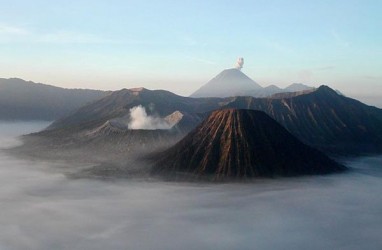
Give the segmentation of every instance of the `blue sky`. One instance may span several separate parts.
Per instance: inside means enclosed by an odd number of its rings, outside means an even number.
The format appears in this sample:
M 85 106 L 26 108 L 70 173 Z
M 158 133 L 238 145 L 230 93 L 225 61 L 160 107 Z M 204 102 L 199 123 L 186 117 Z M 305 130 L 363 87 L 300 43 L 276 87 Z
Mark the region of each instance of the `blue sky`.
M 382 1 L 351 0 L 293 1 L 231 1 L 96 1 L 10 1 L 0 0 L 0 77 L 17 77 L 60 86 L 105 89 L 116 89 L 143 86 L 153 89 L 168 89 L 183 95 L 188 95 L 222 70 L 233 66 L 238 56 L 245 58 L 243 71 L 264 87 L 273 83 L 282 87 L 295 82 L 301 82 L 314 86 L 326 84 L 350 95 L 382 97 Z

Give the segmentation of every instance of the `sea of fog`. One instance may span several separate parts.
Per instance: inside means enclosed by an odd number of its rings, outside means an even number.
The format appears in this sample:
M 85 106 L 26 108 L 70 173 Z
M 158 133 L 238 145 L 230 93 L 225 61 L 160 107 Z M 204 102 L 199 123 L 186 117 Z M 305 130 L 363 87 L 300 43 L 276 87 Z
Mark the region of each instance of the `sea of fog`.
M 293 178 L 272 180 L 241 184 L 191 184 L 121 179 L 117 180 L 72 179 L 65 176 L 65 169 L 75 168 L 64 162 L 47 162 L 15 158 L 0 150 L 0 250 L 15 249 L 82 249 L 154 249 L 158 250 L 187 249 L 382 249 L 382 157 L 372 157 L 349 160 L 347 164 L 353 171 L 343 174 L 320 177 Z M 19 144 L 16 135 L 39 130 L 48 124 L 32 122 L 30 123 L 0 123 L 0 147 L 5 148 Z

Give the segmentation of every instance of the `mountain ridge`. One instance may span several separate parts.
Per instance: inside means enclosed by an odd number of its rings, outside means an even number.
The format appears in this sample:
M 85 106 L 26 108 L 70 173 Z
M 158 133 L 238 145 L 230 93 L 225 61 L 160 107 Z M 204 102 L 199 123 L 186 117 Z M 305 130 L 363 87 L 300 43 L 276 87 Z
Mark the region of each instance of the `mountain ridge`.
M 265 112 L 278 122 L 301 141 L 309 145 L 331 154 L 356 154 L 382 152 L 382 109 L 371 107 L 353 99 L 340 95 L 327 86 L 323 86 L 311 92 L 293 96 L 274 98 L 256 98 L 248 96 L 243 96 L 224 98 L 193 98 L 178 96 L 168 91 L 154 90 L 143 90 L 139 92 L 128 90 L 118 91 L 89 105 L 84 106 L 72 114 L 54 122 L 48 131 L 44 131 L 39 134 L 48 136 L 56 134 L 68 135 L 77 134 L 82 131 L 93 130 L 110 120 L 128 116 L 131 108 L 140 105 L 146 109 L 148 115 L 156 115 L 164 118 L 176 111 L 185 115 L 176 126 L 180 131 L 187 132 L 196 127 L 201 121 L 200 117 L 205 117 L 214 110 L 230 108 L 259 110 Z
M 264 111 L 281 124 L 289 131 L 303 142 L 330 153 L 343 153 L 350 152 L 352 153 L 366 151 L 382 152 L 382 125 L 381 120 L 382 110 L 364 104 L 356 100 L 339 95 L 336 91 L 327 86 L 323 85 L 314 91 L 309 93 L 289 98 L 275 99 L 259 99 L 256 101 L 250 98 L 242 97 L 237 97 L 225 107 L 232 108 L 241 108 L 259 110 Z
M 288 176 L 319 174 L 326 174 L 346 169 L 340 165 L 336 163 L 320 152 L 301 143 L 284 128 L 262 111 L 238 109 L 225 109 L 212 112 L 212 114 L 178 143 L 157 156 L 158 160 L 154 165 L 152 173 L 166 173 L 175 174 L 179 172 L 186 172 L 197 176 L 212 175 L 214 180 L 228 177 L 265 177 Z
M 9 78 L 11 79 L 0 78 L 0 120 L 54 120 L 69 114 L 84 105 L 106 96 L 110 92 L 96 90 L 82 89 L 67 89 L 40 83 L 35 83 L 31 81 L 26 81 L 19 78 Z
M 194 98 L 207 97 L 220 97 L 220 98 L 236 96 L 268 97 L 274 94 L 288 92 L 299 92 L 309 90 L 313 88 L 303 84 L 299 83 L 295 83 L 290 85 L 283 89 L 278 87 L 275 85 L 270 85 L 266 87 L 262 87 L 239 69 L 236 68 L 226 69 L 221 72 L 189 96 Z

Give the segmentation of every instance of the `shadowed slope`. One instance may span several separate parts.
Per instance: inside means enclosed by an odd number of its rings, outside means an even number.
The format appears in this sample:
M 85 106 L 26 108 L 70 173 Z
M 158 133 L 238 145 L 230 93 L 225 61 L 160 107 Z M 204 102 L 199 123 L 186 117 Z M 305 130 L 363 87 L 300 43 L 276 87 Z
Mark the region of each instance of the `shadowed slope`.
M 55 130 L 73 128 L 76 130 L 94 128 L 103 124 L 112 118 L 123 117 L 129 114 L 131 108 L 140 105 L 144 107 L 149 115 L 156 114 L 162 117 L 164 117 L 176 111 L 180 111 L 187 114 L 200 113 L 212 110 L 219 108 L 219 103 L 220 99 L 216 98 L 206 98 L 196 99 L 179 96 L 168 91 L 160 90 L 150 90 L 143 88 L 138 88 L 134 89 L 124 89 L 114 92 L 110 95 L 89 105 L 83 107 L 67 117 L 64 117 L 54 122 L 49 128 L 51 130 Z
M 166 173 L 174 174 L 178 172 L 184 172 L 199 175 L 210 175 L 217 179 L 225 177 L 266 177 L 323 174 L 339 171 L 344 168 L 320 152 L 302 143 L 275 121 L 263 112 L 251 110 L 242 110 L 228 109 L 213 112 L 204 122 L 173 147 L 160 154 L 153 169 L 154 173 Z
M 189 98 L 179 96 L 167 91 L 140 89 L 120 90 L 98 101 L 81 108 L 76 112 L 53 123 L 49 130 L 39 134 L 46 136 L 60 136 L 65 138 L 89 130 L 94 130 L 109 121 L 123 119 L 129 116 L 130 109 L 138 105 L 145 107 L 148 115 L 152 114 L 164 117 L 178 111 L 184 115 L 175 128 L 183 132 L 188 132 L 199 124 L 201 120 L 214 110 L 226 108 L 259 110 L 263 111 L 273 118 L 304 143 L 331 154 L 347 155 L 367 153 L 382 153 L 382 110 L 377 108 L 368 106 L 358 101 L 338 94 L 327 86 L 322 86 L 314 91 L 296 96 L 287 94 L 273 98 L 233 97 L 229 98 Z
M 110 92 L 96 90 L 82 89 L 67 89 L 28 81 L 28 82 L 21 79 L 15 78 L 8 79 L 0 78 L 0 120 L 53 120 L 69 114 L 84 105 L 91 103 L 108 95 Z
M 350 154 L 368 152 L 382 152 L 382 110 L 377 108 L 368 106 L 356 100 L 342 96 L 327 86 L 321 86 L 316 91 L 306 94 L 290 98 L 272 99 L 256 99 L 248 97 L 237 97 L 224 107 L 259 110 L 264 111 L 283 126 L 295 136 L 305 143 L 329 153 L 342 154 Z

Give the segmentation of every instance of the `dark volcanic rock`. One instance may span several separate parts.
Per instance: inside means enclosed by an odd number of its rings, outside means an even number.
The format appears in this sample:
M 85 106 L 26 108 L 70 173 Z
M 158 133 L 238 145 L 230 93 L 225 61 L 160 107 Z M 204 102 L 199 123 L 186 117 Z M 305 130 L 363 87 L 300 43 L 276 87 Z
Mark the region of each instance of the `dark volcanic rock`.
M 183 115 L 181 120 L 174 126 L 174 130 L 186 133 L 193 129 L 214 110 L 226 108 L 259 110 L 266 113 L 278 122 L 292 134 L 304 143 L 332 155 L 354 155 L 376 153 L 382 153 L 382 109 L 375 108 L 364 104 L 356 100 L 340 95 L 333 90 L 326 86 L 322 86 L 315 90 L 298 94 L 294 93 L 281 94 L 271 98 L 236 97 L 224 98 L 191 98 L 179 96 L 167 91 L 140 89 L 121 90 L 107 96 L 100 100 L 85 106 L 68 116 L 54 122 L 47 131 L 38 134 L 47 137 L 60 137 L 64 139 L 73 136 L 77 137 L 88 131 L 93 131 L 108 122 L 128 117 L 131 108 L 140 105 L 144 107 L 149 115 L 156 115 L 162 117 L 170 116 L 175 112 L 179 112 Z
M 153 173 L 169 173 L 170 175 L 178 173 L 190 173 L 199 176 L 212 176 L 215 180 L 227 177 L 268 177 L 325 174 L 341 171 L 345 168 L 318 151 L 302 143 L 274 120 L 262 111 L 226 109 L 213 112 L 206 120 L 173 147 L 158 155 L 156 163 L 153 169 Z
M 129 115 L 130 109 L 139 105 L 145 108 L 149 116 L 155 114 L 164 117 L 169 115 L 176 111 L 189 114 L 201 113 L 219 108 L 219 98 L 202 98 L 198 99 L 179 96 L 168 91 L 160 90 L 150 90 L 143 88 L 137 88 L 135 89 L 123 89 L 119 91 L 116 91 L 102 99 L 89 105 L 85 106 L 68 116 L 55 121 L 49 128 L 49 130 L 57 130 L 74 128 L 74 130 L 94 129 L 108 121 L 108 120 Z
M 322 86 L 310 93 L 297 96 L 278 99 L 269 98 L 257 99 L 246 97 L 237 97 L 224 107 L 226 108 L 247 109 L 260 110 L 265 112 L 287 129 L 290 132 L 304 143 L 319 149 L 327 153 L 344 155 L 368 153 L 378 153 L 382 152 L 382 110 L 377 108 L 368 106 L 356 100 L 342 96 L 332 89 L 326 86 Z

